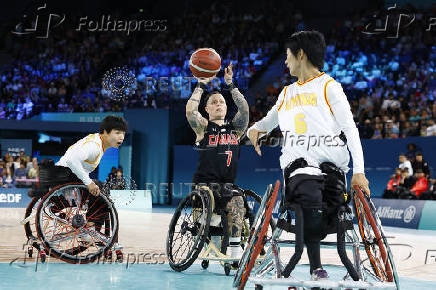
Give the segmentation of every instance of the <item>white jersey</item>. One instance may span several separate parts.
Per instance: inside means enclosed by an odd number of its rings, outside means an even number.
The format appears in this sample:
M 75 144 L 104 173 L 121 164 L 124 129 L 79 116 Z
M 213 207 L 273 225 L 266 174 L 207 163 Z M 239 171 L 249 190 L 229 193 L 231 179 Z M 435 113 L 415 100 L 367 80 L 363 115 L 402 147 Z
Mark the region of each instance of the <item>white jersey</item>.
M 89 175 L 99 164 L 104 152 L 102 136 L 98 133 L 95 134 L 91 134 L 81 139 L 71 146 L 69 148 L 64 155 L 56 164 L 56 165 L 70 168 L 75 175 L 81 180 L 82 180 L 85 185 L 89 185 L 92 181 L 89 176 Z
M 330 161 L 347 173 L 348 169 L 349 155 L 347 145 L 353 157 L 354 173 L 364 173 L 363 154 L 358 131 L 355 125 L 348 101 L 340 84 L 323 72 L 321 74 L 302 83 L 296 82 L 284 88 L 280 94 L 276 103 L 264 118 L 250 127 L 258 130 L 271 132 L 278 124 L 283 135 L 282 154 L 280 158 L 280 163 L 282 170 L 296 159 L 303 157 L 311 166 L 318 167 L 322 162 Z M 308 167 L 299 170 L 294 173 L 321 174 L 319 168 Z M 340 139 L 341 130 L 348 140 L 346 144 Z

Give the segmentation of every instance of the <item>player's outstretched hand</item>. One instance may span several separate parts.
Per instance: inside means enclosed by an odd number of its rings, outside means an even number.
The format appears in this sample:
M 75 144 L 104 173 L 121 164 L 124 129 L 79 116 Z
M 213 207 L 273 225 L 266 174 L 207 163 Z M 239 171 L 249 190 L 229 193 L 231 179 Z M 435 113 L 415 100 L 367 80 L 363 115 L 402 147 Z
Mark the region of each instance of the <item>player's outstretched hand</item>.
M 224 78 L 226 84 L 229 85 L 232 83 L 233 73 L 233 69 L 232 71 L 233 65 L 231 61 L 229 65 L 226 69 L 225 67 L 225 71 Z
M 369 197 L 370 195 L 369 182 L 363 173 L 355 173 L 357 174 L 353 174 L 351 181 L 351 188 L 352 188 L 356 185 L 360 186 L 365 192 L 368 196 Z
M 260 131 L 253 128 L 254 129 L 250 129 L 249 134 L 249 136 L 248 136 L 255 150 L 259 156 L 262 156 L 261 149 L 260 151 L 260 146 L 259 141 L 258 143 L 260 137 L 259 136 L 268 133 L 265 131 Z
M 97 196 L 99 195 L 100 191 L 99 187 L 93 182 L 92 182 L 87 186 L 88 188 L 88 190 L 92 195 Z

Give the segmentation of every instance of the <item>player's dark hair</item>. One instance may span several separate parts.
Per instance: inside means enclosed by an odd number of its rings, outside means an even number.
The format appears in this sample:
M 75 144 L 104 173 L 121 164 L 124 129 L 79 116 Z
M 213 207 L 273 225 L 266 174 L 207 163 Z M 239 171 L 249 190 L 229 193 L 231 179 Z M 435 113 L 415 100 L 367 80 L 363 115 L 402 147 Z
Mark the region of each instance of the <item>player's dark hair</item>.
M 127 131 L 128 127 L 126 120 L 124 118 L 117 116 L 116 116 L 111 115 L 104 118 L 100 125 L 100 133 L 103 134 L 105 130 L 108 134 L 113 130 L 119 130 L 125 132 Z
M 317 31 L 300 31 L 292 34 L 289 41 L 286 46 L 291 52 L 296 57 L 300 49 L 306 54 L 308 59 L 311 63 L 313 65 L 320 70 L 322 70 L 324 66 L 324 59 L 326 48 L 325 40 L 323 34 Z

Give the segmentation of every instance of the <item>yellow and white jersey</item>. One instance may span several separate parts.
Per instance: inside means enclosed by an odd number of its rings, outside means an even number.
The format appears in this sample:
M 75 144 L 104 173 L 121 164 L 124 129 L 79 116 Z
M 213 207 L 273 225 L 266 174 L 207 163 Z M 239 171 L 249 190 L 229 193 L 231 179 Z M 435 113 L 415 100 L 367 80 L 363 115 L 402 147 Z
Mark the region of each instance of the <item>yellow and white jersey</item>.
M 87 185 L 93 181 L 89 178 L 89 175 L 99 164 L 104 152 L 102 136 L 98 133 L 94 133 L 96 134 L 91 134 L 81 139 L 71 146 L 69 148 L 64 155 L 55 165 L 69 167 L 76 176 L 83 181 L 84 184 Z
M 341 168 L 344 172 L 348 171 L 349 156 L 348 148 L 352 154 L 354 167 L 354 173 L 364 173 L 363 155 L 360 140 L 347 99 L 340 84 L 324 72 L 302 83 L 296 82 L 284 88 L 280 94 L 276 103 L 264 118 L 251 127 L 258 130 L 270 132 L 278 125 L 283 135 L 282 154 L 280 158 L 281 169 L 283 169 L 297 158 L 304 158 L 312 166 L 318 167 L 321 162 L 329 161 Z M 303 170 L 299 170 L 298 173 L 319 174 L 321 170 L 309 167 Z M 346 135 L 347 143 L 343 142 L 340 137 L 341 131 Z

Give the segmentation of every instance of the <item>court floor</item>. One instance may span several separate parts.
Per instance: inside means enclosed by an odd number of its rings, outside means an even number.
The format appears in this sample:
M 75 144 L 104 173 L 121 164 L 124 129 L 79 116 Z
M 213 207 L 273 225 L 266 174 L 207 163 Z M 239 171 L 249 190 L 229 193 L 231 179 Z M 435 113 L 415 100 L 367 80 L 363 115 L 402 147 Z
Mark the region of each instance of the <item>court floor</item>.
M 226 277 L 220 264 L 211 264 L 208 270 L 203 270 L 198 262 L 182 273 L 178 273 L 171 270 L 165 258 L 165 241 L 169 223 L 174 209 L 170 208 L 156 208 L 146 211 L 119 210 L 120 228 L 119 240 L 124 246 L 125 261 L 121 263 L 106 264 L 98 263 L 87 265 L 73 265 L 62 263 L 53 259 L 44 264 L 36 263 L 35 259 L 24 259 L 23 243 L 25 243 L 23 226 L 18 223 L 24 214 L 24 209 L 1 208 L 0 216 L 0 289 L 116 289 L 231 289 L 233 277 Z M 401 289 L 436 289 L 436 260 L 431 257 L 436 256 L 436 232 L 391 228 L 385 228 L 393 252 L 400 277 Z M 345 268 L 337 266 L 340 262 L 335 249 L 322 249 L 322 259 L 324 264 L 330 264 L 326 267 L 332 279 L 341 279 L 345 274 Z M 294 272 L 293 276 L 302 279 L 309 279 L 308 269 L 306 265 L 299 265 Z M 292 248 L 284 249 L 282 259 L 286 260 L 292 253 Z M 301 264 L 308 262 L 304 253 Z M 156 259 L 145 259 L 144 256 L 151 257 L 152 254 Z M 334 236 L 330 236 L 326 238 L 334 241 Z M 129 255 L 129 264 L 126 260 Z M 248 286 L 253 289 L 253 284 Z

